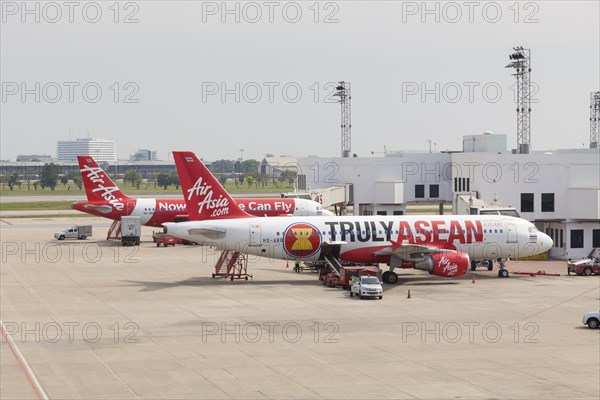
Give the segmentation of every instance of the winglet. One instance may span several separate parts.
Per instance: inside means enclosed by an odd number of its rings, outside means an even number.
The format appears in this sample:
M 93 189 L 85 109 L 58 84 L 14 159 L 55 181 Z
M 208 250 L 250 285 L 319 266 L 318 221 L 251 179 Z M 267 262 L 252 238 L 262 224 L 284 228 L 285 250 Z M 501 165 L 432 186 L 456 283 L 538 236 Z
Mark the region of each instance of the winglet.
M 96 162 L 91 156 L 77 156 L 83 183 L 85 188 L 88 201 L 107 201 L 112 203 L 117 202 L 119 203 L 123 200 L 127 198 L 105 172 Z
M 190 220 L 207 220 L 216 219 L 249 218 L 254 217 L 241 210 L 240 208 L 218 181 L 193 152 L 174 151 L 173 154 L 179 177 Z

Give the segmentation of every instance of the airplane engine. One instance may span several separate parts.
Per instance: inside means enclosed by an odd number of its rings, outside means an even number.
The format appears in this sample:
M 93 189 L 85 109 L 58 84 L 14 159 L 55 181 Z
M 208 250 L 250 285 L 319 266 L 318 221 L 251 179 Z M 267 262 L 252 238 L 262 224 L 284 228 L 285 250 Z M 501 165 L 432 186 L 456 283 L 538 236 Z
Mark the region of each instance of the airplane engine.
M 464 275 L 467 272 L 470 262 L 468 254 L 460 252 L 445 252 L 441 253 L 436 253 L 429 256 L 426 256 L 424 260 L 415 263 L 414 269 L 417 269 L 427 271 L 431 274 L 439 276 L 450 277 L 455 277 Z

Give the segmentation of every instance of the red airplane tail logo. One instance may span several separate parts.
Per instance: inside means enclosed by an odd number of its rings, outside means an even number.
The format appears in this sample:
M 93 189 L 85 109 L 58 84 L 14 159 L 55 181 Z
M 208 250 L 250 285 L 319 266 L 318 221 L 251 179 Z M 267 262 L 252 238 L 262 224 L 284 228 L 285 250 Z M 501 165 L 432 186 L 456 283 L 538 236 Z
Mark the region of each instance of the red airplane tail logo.
M 124 195 L 112 180 L 108 176 L 105 172 L 96 162 L 91 156 L 77 156 L 83 182 L 87 195 L 88 201 L 106 201 L 116 210 L 123 210 L 125 207 L 125 202 L 128 197 Z
M 226 219 L 227 218 L 246 218 L 252 216 L 243 211 L 239 207 L 217 180 L 197 157 L 193 152 L 173 152 L 173 153 L 190 220 Z

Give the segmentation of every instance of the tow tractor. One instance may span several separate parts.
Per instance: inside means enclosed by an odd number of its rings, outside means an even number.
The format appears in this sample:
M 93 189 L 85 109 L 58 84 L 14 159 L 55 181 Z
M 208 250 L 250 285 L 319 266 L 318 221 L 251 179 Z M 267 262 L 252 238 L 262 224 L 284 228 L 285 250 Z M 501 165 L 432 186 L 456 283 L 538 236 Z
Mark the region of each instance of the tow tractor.
M 583 259 L 578 261 L 569 263 L 568 272 L 569 274 L 574 273 L 577 275 L 581 275 L 590 276 L 595 274 L 600 275 L 600 259 Z
M 174 246 L 181 243 L 181 239 L 161 232 L 153 232 L 153 242 L 157 244 L 155 245 L 159 248 L 161 244 L 165 247 L 170 246 Z
M 600 248 L 594 248 L 590 253 L 587 258 L 583 259 L 573 262 L 569 262 L 568 269 L 569 276 L 573 272 L 577 275 L 581 275 L 590 276 L 595 274 L 600 276 Z
M 153 232 L 153 242 L 157 244 L 155 245 L 159 248 L 161 244 L 165 247 L 170 246 L 174 246 L 177 244 L 185 244 L 183 245 L 198 244 L 195 242 L 193 242 L 167 234 L 163 232 Z

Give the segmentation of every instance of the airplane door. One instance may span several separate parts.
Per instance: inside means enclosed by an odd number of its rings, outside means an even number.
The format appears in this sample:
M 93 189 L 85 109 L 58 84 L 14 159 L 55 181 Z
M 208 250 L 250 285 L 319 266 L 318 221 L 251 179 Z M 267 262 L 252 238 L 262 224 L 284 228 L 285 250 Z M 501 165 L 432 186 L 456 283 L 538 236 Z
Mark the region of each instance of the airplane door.
M 262 242 L 261 235 L 261 228 L 260 223 L 251 223 L 250 226 L 250 240 L 249 245 L 252 246 L 261 246 Z
M 517 235 L 516 225 L 512 222 L 508 222 L 506 223 L 507 233 L 507 243 L 516 243 L 518 242 Z
M 134 201 L 131 201 L 127 202 L 127 215 L 132 215 L 136 204 Z

